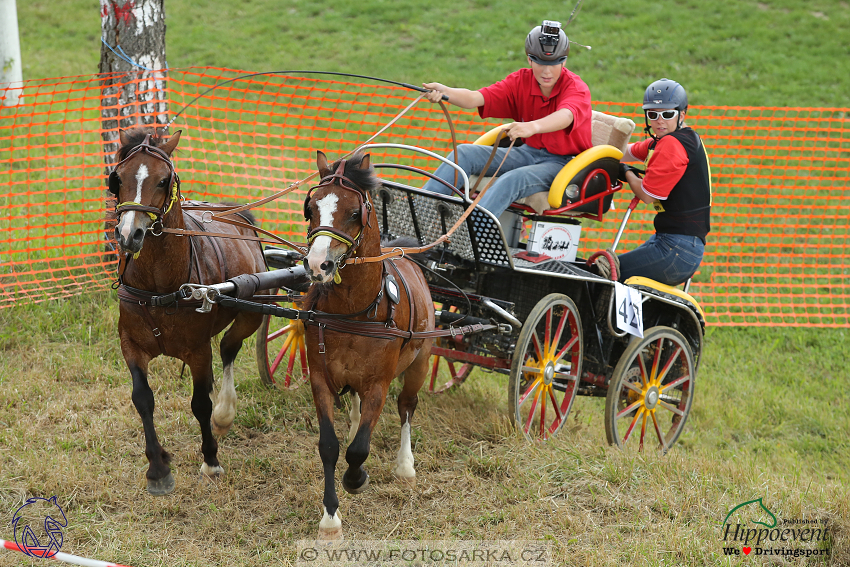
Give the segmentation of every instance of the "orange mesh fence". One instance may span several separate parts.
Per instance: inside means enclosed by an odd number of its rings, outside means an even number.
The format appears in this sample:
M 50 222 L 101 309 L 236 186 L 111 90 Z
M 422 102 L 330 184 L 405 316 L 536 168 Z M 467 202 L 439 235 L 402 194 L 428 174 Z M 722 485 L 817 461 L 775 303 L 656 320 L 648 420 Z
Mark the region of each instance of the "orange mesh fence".
M 704 260 L 690 290 L 706 311 L 709 324 L 848 327 L 850 256 L 848 252 L 850 144 L 850 109 L 813 109 L 691 106 L 687 122 L 701 134 L 710 155 L 714 196 L 712 227 Z M 104 107 L 118 102 L 105 96 L 97 76 L 26 81 L 17 107 L 0 107 L 0 309 L 19 301 L 36 302 L 106 287 L 113 281 L 116 258 L 107 241 L 108 229 L 104 222 L 111 204 L 105 199 L 106 166 L 116 148 L 102 140 L 115 125 L 102 119 Z M 316 149 L 335 159 L 365 141 L 419 95 L 400 87 L 334 76 L 282 74 L 237 78 L 194 101 L 170 127 L 184 131 L 174 160 L 186 198 L 248 202 L 271 194 L 314 173 Z M 422 101 L 377 141 L 403 143 L 446 154 L 451 146 L 448 126 L 438 106 Z M 153 86 L 140 81 L 136 89 L 166 89 L 170 117 L 211 86 L 240 76 L 238 71 L 212 68 L 169 70 L 167 81 Z M 254 210 L 263 227 L 287 238 L 302 240 L 305 226 L 301 214 L 306 187 Z M 610 245 L 630 197 L 622 192 L 603 223 L 584 222 L 581 245 L 585 255 Z M 653 232 L 651 207 L 640 205 L 632 217 L 618 251 L 630 251 Z M 469 141 L 496 123 L 479 120 L 476 113 L 450 108 L 460 142 Z M 402 150 L 375 150 L 373 159 L 434 170 L 435 160 Z M 633 141 L 642 139 L 643 116 L 638 105 L 596 101 L 595 110 L 632 118 L 639 125 Z M 425 181 L 402 170 L 381 170 L 381 174 L 419 187 Z M 152 104 L 135 107 L 128 115 L 140 122 L 162 109 Z

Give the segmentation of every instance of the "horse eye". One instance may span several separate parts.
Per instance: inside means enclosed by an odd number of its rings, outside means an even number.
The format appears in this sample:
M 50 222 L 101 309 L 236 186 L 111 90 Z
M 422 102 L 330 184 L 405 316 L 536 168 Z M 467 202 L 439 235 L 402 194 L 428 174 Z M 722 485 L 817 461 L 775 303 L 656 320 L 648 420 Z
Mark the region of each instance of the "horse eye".
M 359 220 L 361 215 L 359 211 L 356 211 L 351 214 L 351 220 Z
M 167 178 L 163 178 L 158 184 L 159 187 L 166 187 L 168 182 L 168 180 Z

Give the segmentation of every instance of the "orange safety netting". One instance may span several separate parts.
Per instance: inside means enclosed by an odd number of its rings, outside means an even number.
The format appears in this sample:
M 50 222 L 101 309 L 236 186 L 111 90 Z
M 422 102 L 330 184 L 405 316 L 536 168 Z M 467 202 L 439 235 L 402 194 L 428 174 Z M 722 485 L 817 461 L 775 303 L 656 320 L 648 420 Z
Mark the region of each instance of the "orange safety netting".
M 850 109 L 693 106 L 687 122 L 700 133 L 709 151 L 714 192 L 712 227 L 704 260 L 690 290 L 705 310 L 709 324 L 848 327 L 850 256 L 847 245 L 850 207 Z M 105 97 L 98 76 L 25 81 L 18 106 L 0 107 L 0 307 L 68 296 L 111 285 L 116 259 L 106 239 L 105 164 L 116 147 L 103 143 L 103 101 L 115 105 L 115 98 Z M 280 190 L 314 172 L 316 150 L 324 150 L 333 160 L 365 141 L 419 95 L 414 91 L 389 85 L 328 75 L 287 74 L 236 79 L 210 92 L 189 106 L 170 127 L 184 131 L 174 160 L 187 198 L 249 202 Z M 403 143 L 445 154 L 450 150 L 449 130 L 439 106 L 422 101 L 377 141 Z M 167 80 L 152 87 L 140 79 L 136 89 L 164 88 L 170 102 L 169 118 L 212 85 L 240 76 L 236 71 L 212 68 L 169 70 Z M 254 210 L 264 229 L 303 241 L 302 205 L 306 187 Z M 585 222 L 581 239 L 584 256 L 610 245 L 630 197 L 622 192 L 603 223 Z M 652 233 L 652 208 L 641 204 L 633 216 L 617 251 L 631 250 Z M 472 140 L 495 123 L 480 120 L 476 113 L 450 108 L 460 142 Z M 642 139 L 643 116 L 637 104 L 596 102 L 593 109 L 632 118 L 638 125 L 633 141 Z M 435 169 L 435 160 L 397 150 L 375 150 L 377 160 Z M 402 171 L 382 170 L 381 174 L 420 186 L 424 181 Z M 140 121 L 145 113 L 159 111 L 159 105 L 140 105 L 129 113 Z

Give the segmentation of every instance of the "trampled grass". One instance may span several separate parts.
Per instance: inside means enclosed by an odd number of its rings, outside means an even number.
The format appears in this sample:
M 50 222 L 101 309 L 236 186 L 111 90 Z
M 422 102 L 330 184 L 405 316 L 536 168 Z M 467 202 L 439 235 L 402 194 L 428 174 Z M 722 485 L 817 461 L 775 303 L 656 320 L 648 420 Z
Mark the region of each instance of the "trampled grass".
M 477 369 L 462 387 L 436 397 L 422 392 L 412 434 L 419 484 L 413 491 L 397 484 L 391 472 L 400 434 L 393 389 L 373 439 L 367 467 L 373 480 L 368 492 L 354 497 L 340 490 L 341 514 L 348 539 L 544 539 L 553 543 L 554 565 L 745 565 L 750 559 L 724 557 L 721 522 L 733 506 L 760 497 L 778 518 L 828 518 L 832 561 L 805 564 L 847 565 L 850 560 L 850 495 L 848 491 L 848 361 L 837 355 L 847 345 L 846 330 L 740 329 L 710 328 L 698 379 L 694 408 L 682 438 L 667 456 L 619 451 L 606 446 L 603 399 L 578 398 L 564 432 L 547 444 L 530 444 L 513 430 L 507 418 L 507 379 Z M 161 441 L 172 454 L 177 487 L 173 495 L 158 499 L 146 495 L 144 442 L 140 421 L 130 400 L 130 379 L 117 344 L 117 304 L 113 292 L 99 292 L 80 297 L 0 310 L 0 389 L 3 393 L 0 442 L 0 498 L 11 515 L 25 496 L 58 496 L 69 519 L 62 551 L 132 565 L 288 565 L 294 563 L 294 541 L 313 538 L 320 518 L 321 468 L 316 448 L 317 424 L 308 387 L 286 392 L 266 389 L 258 378 L 251 344 L 246 344 L 237 361 L 238 414 L 233 429 L 220 443 L 220 458 L 228 474 L 212 485 L 198 484 L 200 430 L 190 411 L 191 381 L 175 360 L 159 358 L 150 367 L 157 406 L 155 417 Z M 336 412 L 337 434 L 345 439 L 348 413 Z M 0 566 L 21 564 L 8 554 L 0 556 Z

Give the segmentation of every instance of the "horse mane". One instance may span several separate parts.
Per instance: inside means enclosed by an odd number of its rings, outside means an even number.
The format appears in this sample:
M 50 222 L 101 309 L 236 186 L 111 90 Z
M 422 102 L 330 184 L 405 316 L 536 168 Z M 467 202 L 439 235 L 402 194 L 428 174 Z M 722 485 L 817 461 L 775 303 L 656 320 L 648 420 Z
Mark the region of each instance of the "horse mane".
M 346 160 L 344 175 L 350 180 L 359 188 L 367 193 L 376 190 L 380 185 L 380 181 L 375 174 L 374 167 L 370 164 L 369 168 L 365 169 L 359 169 L 364 157 L 362 152 L 358 151 Z M 331 172 L 335 172 L 342 159 L 338 159 L 329 166 Z
M 120 147 L 116 154 L 116 163 L 122 161 L 129 153 L 132 149 L 142 144 L 147 135 L 151 135 L 150 144 L 156 148 L 164 144 L 168 138 L 155 128 L 141 126 L 143 127 L 135 127 L 124 130 L 124 136 L 128 139 L 128 143 Z

